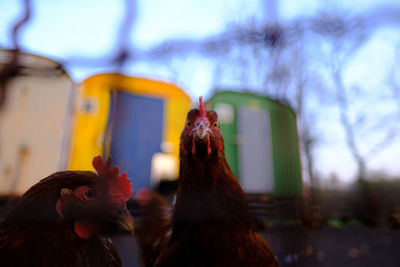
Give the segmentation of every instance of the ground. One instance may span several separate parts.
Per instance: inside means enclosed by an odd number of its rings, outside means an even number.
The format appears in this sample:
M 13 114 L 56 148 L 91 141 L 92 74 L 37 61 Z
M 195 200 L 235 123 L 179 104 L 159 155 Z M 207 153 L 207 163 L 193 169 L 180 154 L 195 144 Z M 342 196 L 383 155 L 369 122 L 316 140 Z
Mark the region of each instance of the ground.
M 375 228 L 360 226 L 337 228 L 328 226 L 324 226 L 319 229 L 310 230 L 303 227 L 287 228 L 273 228 L 263 234 L 274 250 L 281 266 L 349 266 L 353 267 L 360 266 L 400 266 L 400 232 L 391 230 L 385 227 Z
M 323 226 L 319 228 L 311 230 L 298 225 L 297 227 L 274 227 L 262 232 L 263 237 L 266 238 L 277 255 L 280 266 L 347 266 L 355 267 L 360 266 L 367 267 L 371 266 L 388 267 L 400 266 L 400 231 L 394 231 L 385 227 L 372 228 L 370 227 L 358 226 L 338 228 L 329 226 Z M 134 236 L 124 235 L 119 235 L 112 238 L 121 255 L 123 262 L 123 266 L 141 266 L 140 261 L 138 256 L 139 250 Z

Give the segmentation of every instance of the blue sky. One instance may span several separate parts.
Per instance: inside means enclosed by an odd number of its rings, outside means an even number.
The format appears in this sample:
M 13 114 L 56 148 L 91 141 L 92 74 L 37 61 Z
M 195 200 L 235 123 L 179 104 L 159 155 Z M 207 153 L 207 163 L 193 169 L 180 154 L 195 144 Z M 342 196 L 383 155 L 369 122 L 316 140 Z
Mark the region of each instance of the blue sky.
M 277 19 L 284 23 L 296 18 L 310 16 L 319 10 L 341 10 L 351 13 L 368 12 L 379 6 L 389 5 L 399 7 L 396 0 L 325 1 L 323 6 L 319 0 L 304 0 L 300 1 L 286 0 L 278 1 L 268 0 L 268 4 L 279 3 L 275 12 L 262 12 L 266 7 L 262 3 L 267 1 L 245 0 L 241 1 L 233 0 L 139 0 L 137 4 L 135 23 L 128 37 L 132 45 L 139 49 L 145 50 L 171 38 L 199 39 L 219 33 L 232 23 L 240 24 L 250 20 L 254 22 Z M 72 56 L 83 56 L 89 58 L 100 58 L 111 53 L 115 46 L 119 26 L 124 15 L 125 1 L 121 0 L 33 0 L 33 18 L 24 28 L 21 35 L 21 44 L 24 50 L 32 53 L 46 56 L 61 61 Z M 350 86 L 358 85 L 369 90 L 357 104 L 368 106 L 374 98 L 374 93 L 378 90 L 389 90 L 384 81 L 387 74 L 386 68 L 390 68 L 394 57 L 394 44 L 399 41 L 398 25 L 389 25 L 374 32 L 368 42 L 350 59 L 349 70 L 345 72 L 344 82 Z M 338 119 L 338 111 L 333 110 L 323 114 L 318 127 L 325 130 L 316 155 L 318 162 L 317 170 L 326 176 L 335 170 L 343 179 L 351 180 L 355 170 L 350 154 L 346 152 L 343 132 L 338 124 L 332 122 Z M 210 63 L 201 57 L 194 60 L 194 70 L 183 70 L 190 78 L 179 82 L 194 98 L 200 95 L 205 95 L 213 89 L 210 74 Z M 1 0 L 0 9 L 4 11 L 0 19 L 0 47 L 11 48 L 10 35 L 11 27 L 20 11 L 22 1 L 12 0 Z M 389 150 L 372 158 L 370 164 L 375 170 L 384 169 L 394 174 L 400 175 L 400 151 L 400 142 L 395 142 Z M 155 68 L 142 62 L 126 67 L 129 74 L 136 75 L 167 76 L 168 70 L 162 67 Z M 66 66 L 74 81 L 78 82 L 95 73 L 111 69 L 102 67 Z M 387 112 L 395 109 L 384 105 L 376 105 L 369 112 Z M 375 138 L 371 132 L 371 139 Z

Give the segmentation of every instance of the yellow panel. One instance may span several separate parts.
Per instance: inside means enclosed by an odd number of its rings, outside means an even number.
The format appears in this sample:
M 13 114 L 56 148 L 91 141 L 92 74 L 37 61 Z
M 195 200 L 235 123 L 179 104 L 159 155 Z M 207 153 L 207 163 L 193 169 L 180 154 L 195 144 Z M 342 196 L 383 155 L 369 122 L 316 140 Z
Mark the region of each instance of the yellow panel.
M 102 155 L 104 135 L 107 121 L 110 99 L 109 89 L 99 84 L 92 84 L 90 82 L 82 85 L 79 91 L 78 102 L 75 112 L 75 126 L 73 131 L 74 133 L 72 139 L 72 148 L 69 168 L 72 170 L 94 170 L 91 164 L 93 157 L 97 155 Z M 85 110 L 85 106 L 91 104 L 92 104 L 92 111 Z
M 168 142 L 173 144 L 174 148 L 172 152 L 178 159 L 179 155 L 179 149 L 181 130 L 182 132 L 185 122 L 187 113 L 191 107 L 191 102 L 183 101 L 181 99 L 171 98 L 166 101 L 165 109 L 166 109 L 164 121 L 165 121 L 164 136 L 164 142 Z
M 164 82 L 126 76 L 121 74 L 101 74 L 90 77 L 82 83 L 79 93 L 76 114 L 75 126 L 72 143 L 72 147 L 70 159 L 70 169 L 93 170 L 91 163 L 93 157 L 102 154 L 103 148 L 104 133 L 106 128 L 110 99 L 110 91 L 118 89 L 137 95 L 160 98 L 165 99 L 164 114 L 164 127 L 163 142 L 168 142 L 173 144 L 174 148 L 172 152 L 178 159 L 179 155 L 179 150 L 180 134 L 183 128 L 187 112 L 190 108 L 192 102 L 189 96 L 176 86 Z M 92 110 L 89 112 L 84 108 L 92 105 Z
M 161 98 L 167 98 L 169 97 L 180 98 L 189 102 L 191 102 L 190 97 L 179 88 L 175 85 L 160 81 L 141 78 L 131 77 L 120 74 L 102 74 L 89 77 L 84 83 L 90 82 L 96 84 L 104 84 L 106 87 L 119 89 L 139 95 L 150 96 Z

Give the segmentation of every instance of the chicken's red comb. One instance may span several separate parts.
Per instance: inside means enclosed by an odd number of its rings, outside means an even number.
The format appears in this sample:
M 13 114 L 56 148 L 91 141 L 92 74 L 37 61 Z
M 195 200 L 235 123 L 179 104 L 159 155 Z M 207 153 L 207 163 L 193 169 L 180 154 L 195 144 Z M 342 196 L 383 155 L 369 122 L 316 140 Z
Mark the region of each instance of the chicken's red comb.
M 199 99 L 199 106 L 200 116 L 206 116 L 206 114 L 204 106 L 202 99 L 202 96 L 200 96 Z
M 133 192 L 131 183 L 125 171 L 122 175 L 119 175 L 119 167 L 117 166 L 111 167 L 111 160 L 110 156 L 105 164 L 101 156 L 98 156 L 93 158 L 92 164 L 95 169 L 100 177 L 106 178 L 109 186 L 109 195 L 112 201 L 118 203 L 124 203 L 131 198 Z

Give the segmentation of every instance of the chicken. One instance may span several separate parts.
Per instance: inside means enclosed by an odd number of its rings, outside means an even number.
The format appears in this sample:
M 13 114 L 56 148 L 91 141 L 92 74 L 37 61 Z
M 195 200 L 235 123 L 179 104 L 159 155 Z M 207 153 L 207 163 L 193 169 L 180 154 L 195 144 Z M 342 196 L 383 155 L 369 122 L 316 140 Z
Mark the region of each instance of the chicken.
M 115 249 L 109 240 L 101 235 L 114 229 L 117 225 L 132 233 L 134 226 L 133 220 L 126 208 L 126 201 L 132 196 L 132 187 L 126 173 L 120 176 L 118 167 L 111 168 L 110 158 L 105 165 L 100 157 L 94 157 L 93 164 L 98 174 L 88 171 L 67 171 L 57 172 L 43 179 L 29 189 L 10 210 L 5 219 L 0 226 L 0 256 L 1 266 L 110 266 L 121 266 L 121 261 Z
M 311 229 L 317 228 L 318 227 L 322 225 L 325 221 L 322 217 L 320 206 L 316 204 L 308 203 L 303 203 L 300 210 L 300 218 L 303 224 L 307 227 Z
M 172 207 L 163 196 L 156 192 L 143 188 L 136 193 L 135 198 L 140 208 L 140 219 L 135 230 L 135 234 L 139 242 L 142 261 L 146 266 L 152 266 L 161 244 L 163 240 L 167 237 L 170 230 L 172 213 Z
M 181 135 L 180 156 L 180 169 L 175 208 L 172 221 L 172 232 L 170 238 L 165 242 L 155 263 L 156 266 L 278 266 L 276 258 L 270 246 L 257 231 L 254 224 L 250 213 L 246 196 L 240 185 L 226 162 L 224 151 L 224 141 L 219 127 L 217 113 L 212 110 L 205 110 L 201 97 L 199 109 L 193 109 L 188 113 L 186 124 Z
M 388 210 L 388 214 L 387 218 L 388 224 L 391 229 L 399 229 L 400 227 L 400 209 L 393 203 L 391 203 Z

